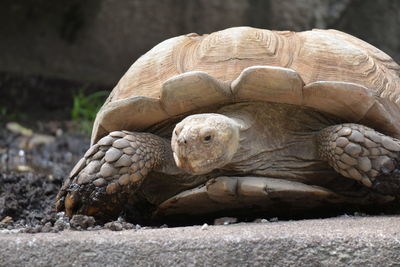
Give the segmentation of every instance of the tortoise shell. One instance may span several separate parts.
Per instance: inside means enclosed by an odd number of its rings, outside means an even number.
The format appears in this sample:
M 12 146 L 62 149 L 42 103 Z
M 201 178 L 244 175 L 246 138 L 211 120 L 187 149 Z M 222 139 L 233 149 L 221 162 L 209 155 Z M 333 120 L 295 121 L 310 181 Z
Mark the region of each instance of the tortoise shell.
M 169 39 L 159 44 L 137 60 L 120 80 L 99 112 L 95 121 L 92 136 L 92 144 L 110 132 L 116 130 L 142 131 L 151 126 L 179 115 L 192 112 L 197 109 L 211 105 L 257 100 L 299 105 L 314 108 L 320 111 L 332 114 L 346 121 L 357 122 L 377 129 L 398 138 L 400 137 L 400 67 L 388 55 L 360 39 L 336 30 L 316 30 L 300 32 L 272 31 L 247 27 L 236 27 L 206 35 L 188 34 Z

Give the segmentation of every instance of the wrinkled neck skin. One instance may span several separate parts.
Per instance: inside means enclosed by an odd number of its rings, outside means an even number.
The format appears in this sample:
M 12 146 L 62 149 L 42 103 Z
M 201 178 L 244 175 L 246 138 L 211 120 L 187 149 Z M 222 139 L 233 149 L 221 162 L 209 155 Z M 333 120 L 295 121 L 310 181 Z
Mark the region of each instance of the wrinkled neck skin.
M 161 155 L 161 159 L 159 160 L 159 164 L 158 164 L 154 167 L 154 171 L 164 173 L 170 175 L 174 175 L 187 174 L 187 172 L 177 166 L 173 157 L 173 152 L 171 148 L 171 144 L 169 140 L 167 139 L 163 139 L 164 144 L 163 148 L 163 152 Z
M 226 116 L 235 121 L 240 125 L 239 139 L 239 144 L 236 152 L 229 163 L 221 167 L 221 169 L 247 174 L 260 175 L 268 177 L 290 179 L 300 181 L 312 180 L 313 176 L 329 175 L 333 173 L 326 163 L 320 160 L 318 153 L 316 141 L 316 136 L 319 131 L 324 128 L 335 123 L 333 118 L 316 112 L 312 110 L 297 106 L 273 103 L 240 103 L 222 108 L 219 113 Z

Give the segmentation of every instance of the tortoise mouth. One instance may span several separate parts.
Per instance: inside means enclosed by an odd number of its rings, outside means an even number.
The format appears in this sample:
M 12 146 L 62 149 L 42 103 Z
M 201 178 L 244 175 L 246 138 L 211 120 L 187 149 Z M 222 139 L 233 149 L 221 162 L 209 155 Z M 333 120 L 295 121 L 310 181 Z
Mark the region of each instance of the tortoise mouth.
M 173 151 L 173 156 L 176 164 L 179 168 L 184 170 L 190 173 L 194 173 L 194 171 L 189 161 L 186 157 L 180 157 L 174 152 Z
M 178 154 L 174 152 L 173 151 L 173 156 L 176 164 L 179 168 L 184 170 L 189 173 L 195 175 L 200 175 L 204 174 L 209 173 L 215 169 L 219 168 L 219 164 L 220 166 L 224 161 L 225 155 L 223 155 L 219 157 L 214 159 L 200 160 L 191 160 L 186 157 L 182 156 L 178 156 Z

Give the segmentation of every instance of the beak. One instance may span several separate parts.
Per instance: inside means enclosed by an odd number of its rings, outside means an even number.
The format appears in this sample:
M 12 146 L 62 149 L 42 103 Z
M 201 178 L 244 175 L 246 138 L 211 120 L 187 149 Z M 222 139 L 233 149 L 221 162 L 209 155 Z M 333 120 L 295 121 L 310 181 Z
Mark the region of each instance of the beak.
M 180 168 L 182 168 L 182 164 L 180 160 L 179 159 L 179 158 L 175 152 L 173 152 L 174 162 L 175 160 L 176 165 Z
M 173 155 L 176 165 L 180 168 L 189 172 L 193 172 L 192 168 L 187 158 L 183 157 L 178 157 L 178 156 L 174 151 Z

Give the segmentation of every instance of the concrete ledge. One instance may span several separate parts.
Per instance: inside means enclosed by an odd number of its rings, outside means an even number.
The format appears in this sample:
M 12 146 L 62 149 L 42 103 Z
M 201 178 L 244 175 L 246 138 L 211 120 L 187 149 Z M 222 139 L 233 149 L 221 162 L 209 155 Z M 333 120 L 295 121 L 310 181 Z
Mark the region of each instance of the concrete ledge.
M 114 232 L 106 230 L 81 232 L 75 231 L 66 231 L 55 234 L 50 233 L 32 234 L 0 234 L 0 266 L 150 266 L 234 266 L 264 266 L 268 265 L 281 266 L 369 266 L 374 265 L 391 266 L 400 264 L 400 216 L 388 217 L 344 217 L 328 219 L 251 224 L 239 224 L 223 226 L 210 226 L 203 230 L 200 226 Z

